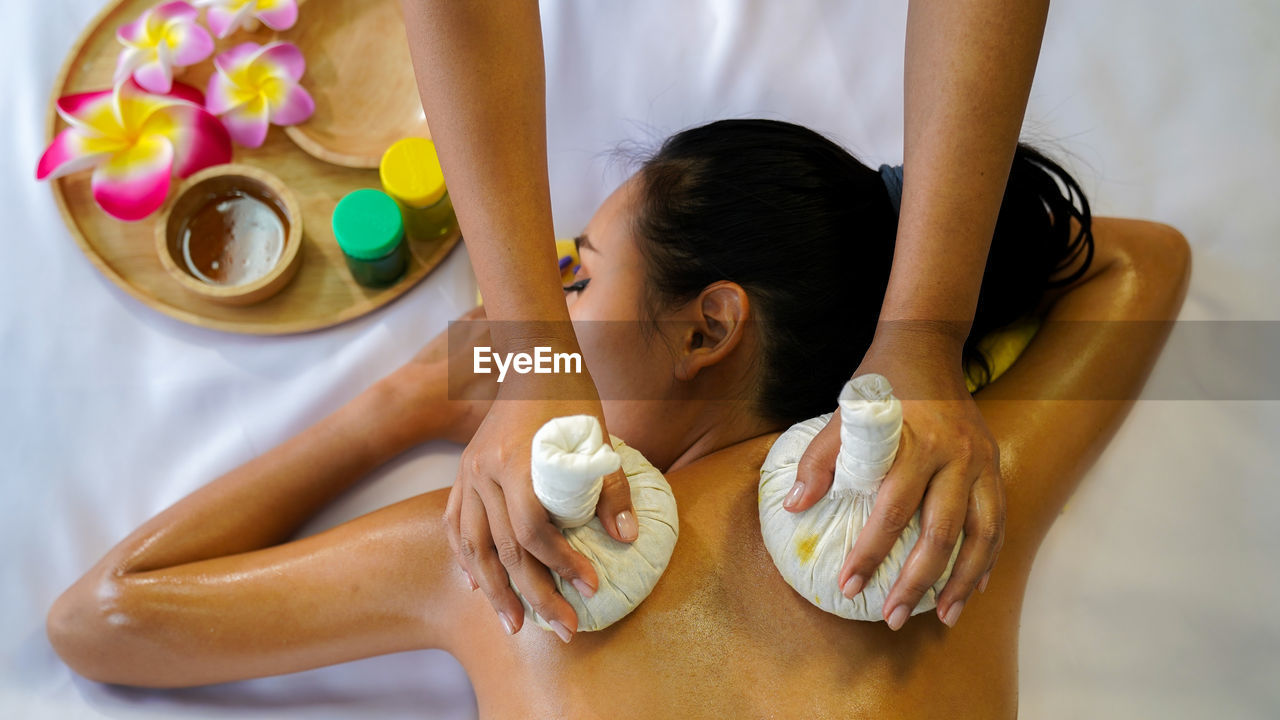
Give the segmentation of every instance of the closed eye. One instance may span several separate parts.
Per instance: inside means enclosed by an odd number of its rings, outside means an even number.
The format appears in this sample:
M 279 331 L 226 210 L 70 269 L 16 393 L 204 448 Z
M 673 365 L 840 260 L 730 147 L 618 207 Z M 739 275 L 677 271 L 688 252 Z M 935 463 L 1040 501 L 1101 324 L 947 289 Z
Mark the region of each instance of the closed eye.
M 563 287 L 564 292 L 568 293 L 575 292 L 580 292 L 584 290 L 590 281 L 590 278 L 583 278 L 569 285 Z

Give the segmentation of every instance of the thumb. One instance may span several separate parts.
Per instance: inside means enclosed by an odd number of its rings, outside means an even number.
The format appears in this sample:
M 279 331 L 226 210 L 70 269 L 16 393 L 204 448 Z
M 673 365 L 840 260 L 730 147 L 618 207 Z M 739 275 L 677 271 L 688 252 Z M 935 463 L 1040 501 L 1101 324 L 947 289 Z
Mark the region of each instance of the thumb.
M 831 419 L 809 444 L 798 465 L 796 481 L 784 500 L 784 509 L 794 513 L 808 509 L 828 492 L 833 482 L 836 461 L 840 446 L 840 436 L 841 416 L 838 408 Z
M 620 469 L 604 477 L 602 489 L 597 507 L 597 515 L 608 533 L 615 539 L 627 543 L 634 541 L 638 534 L 638 526 L 632 505 L 629 483 L 624 472 Z

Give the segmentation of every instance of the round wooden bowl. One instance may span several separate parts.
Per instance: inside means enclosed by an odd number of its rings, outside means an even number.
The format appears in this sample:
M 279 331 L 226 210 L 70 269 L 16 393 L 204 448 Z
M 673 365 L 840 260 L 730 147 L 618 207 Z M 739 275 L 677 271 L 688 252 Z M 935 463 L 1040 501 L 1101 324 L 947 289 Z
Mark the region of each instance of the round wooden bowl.
M 416 83 L 398 0 L 308 0 L 300 4 L 297 24 L 275 36 L 296 45 L 308 63 L 301 83 L 315 101 L 315 112 L 306 122 L 283 129 L 290 139 L 308 154 L 329 163 L 352 168 L 377 168 L 384 151 L 397 140 L 412 136 L 430 138 Z
M 224 305 L 250 305 L 266 299 L 283 289 L 296 275 L 301 258 L 303 227 L 302 213 L 296 197 L 277 177 L 252 166 L 236 164 L 212 166 L 190 176 L 174 194 L 163 209 L 155 225 L 155 245 L 161 263 L 170 276 L 187 291 L 199 297 Z M 272 204 L 281 212 L 287 228 L 281 255 L 272 269 L 260 278 L 240 285 L 213 285 L 202 281 L 191 274 L 182 260 L 181 235 L 186 220 L 212 197 L 229 193 L 235 190 L 246 191 Z

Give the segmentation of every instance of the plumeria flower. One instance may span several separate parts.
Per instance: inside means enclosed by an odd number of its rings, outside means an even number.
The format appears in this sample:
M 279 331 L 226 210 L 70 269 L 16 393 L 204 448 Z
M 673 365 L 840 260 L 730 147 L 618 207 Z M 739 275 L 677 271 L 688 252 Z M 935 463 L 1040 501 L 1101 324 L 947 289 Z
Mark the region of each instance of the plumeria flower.
M 298 9 L 296 0 L 194 0 L 197 6 L 208 8 L 207 17 L 209 28 L 220 38 L 225 38 L 239 28 L 254 30 L 259 20 L 268 27 L 277 31 L 285 30 L 293 26 L 297 19 Z
M 202 107 L 203 98 L 197 89 L 176 82 L 168 95 L 149 94 L 129 79 L 108 90 L 59 97 L 55 109 L 69 127 L 61 131 L 42 155 L 36 171 L 37 179 L 55 178 L 92 167 L 91 193 L 99 205 L 111 216 L 125 221 L 141 220 L 162 205 L 168 193 L 173 173 L 183 178 L 211 165 L 229 162 L 232 148 L 227 131 L 219 121 Z
M 196 22 L 198 10 L 183 0 L 177 0 L 158 5 L 147 10 L 136 20 L 120 27 L 117 32 L 117 38 L 125 47 L 118 57 L 114 80 L 117 84 L 132 76 L 143 89 L 155 93 L 168 93 L 171 87 L 174 68 L 195 64 L 207 58 L 214 51 L 214 41 L 207 31 Z
M 300 50 L 289 42 L 275 42 L 262 46 L 249 42 L 237 46 L 215 57 L 215 72 L 209 79 L 206 108 L 222 119 L 234 141 L 247 147 L 257 148 L 264 142 L 269 124 L 290 125 L 305 121 L 314 111 L 315 105 L 311 95 L 297 83 L 305 70 L 305 61 Z

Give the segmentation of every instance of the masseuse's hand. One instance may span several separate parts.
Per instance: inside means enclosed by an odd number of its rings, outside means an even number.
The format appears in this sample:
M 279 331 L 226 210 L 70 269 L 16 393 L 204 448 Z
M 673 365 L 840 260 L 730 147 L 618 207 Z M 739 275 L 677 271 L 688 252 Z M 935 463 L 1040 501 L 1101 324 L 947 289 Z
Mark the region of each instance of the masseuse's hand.
M 462 455 L 458 477 L 453 485 L 446 510 L 449 540 L 461 567 L 485 594 L 509 634 L 519 631 L 525 619 L 522 604 L 507 582 L 509 578 L 537 612 L 568 643 L 578 625 L 575 611 L 557 591 L 548 569 L 572 583 L 578 591 L 589 598 L 599 586 L 597 575 L 589 559 L 572 549 L 533 493 L 530 470 L 532 437 L 545 422 L 560 415 L 591 414 L 604 421 L 596 390 L 588 374 L 513 374 L 507 375 L 489 412 Z M 618 541 L 634 541 L 638 528 L 630 500 L 630 488 L 621 469 L 605 478 L 597 513 L 607 532 Z
M 962 528 L 965 538 L 950 577 L 938 599 L 937 614 L 942 621 L 952 627 L 976 586 L 983 589 L 1004 540 L 1005 508 L 997 445 L 966 386 L 961 370 L 959 342 L 924 332 L 899 331 L 899 335 L 877 338 L 854 375 L 876 372 L 888 378 L 902 402 L 904 423 L 898 454 L 880 489 L 869 520 L 846 559 L 837 580 L 848 597 L 856 596 L 884 559 L 916 511 L 922 507 L 921 533 L 885 603 L 885 619 L 893 630 L 900 628 L 929 587 L 943 574 Z M 784 506 L 795 513 L 809 508 L 831 488 L 840 441 L 840 416 L 838 412 L 809 446 L 799 465 L 797 480 Z

